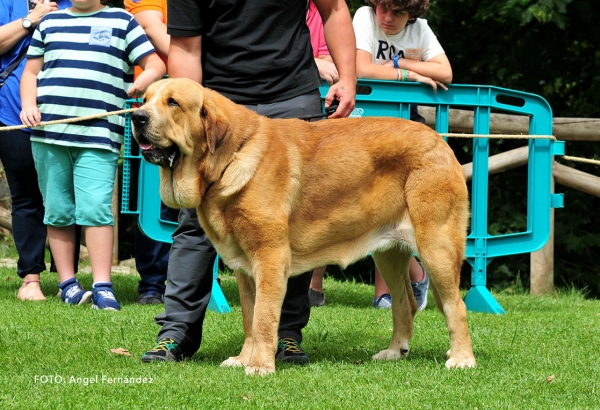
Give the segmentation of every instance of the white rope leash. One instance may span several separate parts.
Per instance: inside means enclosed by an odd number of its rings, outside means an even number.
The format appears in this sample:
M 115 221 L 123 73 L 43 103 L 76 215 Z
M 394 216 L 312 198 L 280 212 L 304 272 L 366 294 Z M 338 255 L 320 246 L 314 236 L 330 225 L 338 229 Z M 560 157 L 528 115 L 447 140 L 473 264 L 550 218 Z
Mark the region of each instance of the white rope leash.
M 35 128 L 43 126 L 59 124 L 71 123 L 89 120 L 90 119 L 100 118 L 115 115 L 119 115 L 134 111 L 138 108 L 130 108 L 132 109 L 127 109 L 116 111 L 97 114 L 80 117 L 70 118 L 61 120 L 57 120 L 42 122 L 38 125 L 34 127 L 23 125 L 0 127 L 0 131 L 9 131 L 22 129 L 27 128 Z
M 17 130 L 27 128 L 35 128 L 43 126 L 68 123 L 72 123 L 89 120 L 90 119 L 101 118 L 114 115 L 120 115 L 135 111 L 138 108 L 131 108 L 122 110 L 97 114 L 87 116 L 58 120 L 43 122 L 34 127 L 23 125 L 0 127 L 0 132 L 5 131 Z M 472 139 L 477 138 L 500 139 L 549 139 L 555 141 L 557 137 L 550 135 L 527 135 L 505 134 L 472 134 L 450 133 L 442 133 L 440 136 L 454 138 L 468 138 Z M 562 156 L 563 159 L 571 161 L 600 165 L 600 161 L 592 159 L 568 156 Z

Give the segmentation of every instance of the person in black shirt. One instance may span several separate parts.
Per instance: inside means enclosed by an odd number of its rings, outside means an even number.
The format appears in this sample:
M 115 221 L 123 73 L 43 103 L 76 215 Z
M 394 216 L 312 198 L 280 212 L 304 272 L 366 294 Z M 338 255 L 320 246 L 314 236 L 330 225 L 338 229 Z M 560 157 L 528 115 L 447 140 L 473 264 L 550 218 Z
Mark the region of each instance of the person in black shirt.
M 168 32 L 171 36 L 168 60 L 168 71 L 171 78 L 183 77 L 192 79 L 261 114 L 273 118 L 291 118 L 322 113 L 319 89 L 321 83 L 310 45 L 310 36 L 306 21 L 307 0 L 168 0 Z M 202 337 L 202 325 L 210 297 L 213 279 L 211 270 L 216 254 L 215 250 L 198 223 L 195 209 L 181 209 L 179 216 L 179 225 L 173 235 L 165 297 L 165 312 L 156 316 L 156 322 L 161 325 L 156 346 L 143 355 L 142 361 L 177 361 L 191 356 L 199 349 Z M 314 0 L 324 22 L 325 37 L 331 54 L 339 73 L 339 81 L 331 86 L 325 100 L 325 105 L 330 107 L 335 97 L 339 102 L 338 108 L 329 118 L 348 117 L 355 105 L 356 80 L 355 63 L 356 49 L 350 14 L 344 0 Z M 308 322 L 310 313 L 308 291 L 312 270 L 289 279 L 278 332 L 279 341 L 276 359 L 287 362 L 306 363 L 310 357 L 299 347 L 302 340 L 302 330 Z

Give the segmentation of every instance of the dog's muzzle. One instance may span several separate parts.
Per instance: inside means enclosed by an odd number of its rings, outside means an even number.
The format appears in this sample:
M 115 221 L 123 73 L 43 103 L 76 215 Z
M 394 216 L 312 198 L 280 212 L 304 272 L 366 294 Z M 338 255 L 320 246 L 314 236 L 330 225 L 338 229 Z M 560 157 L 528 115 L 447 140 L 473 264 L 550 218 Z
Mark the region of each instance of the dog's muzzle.
M 133 135 L 142 151 L 143 158 L 148 162 L 160 166 L 172 168 L 175 161 L 179 155 L 180 152 L 178 147 L 174 143 L 166 147 L 161 147 L 154 144 L 146 137 L 147 128 L 151 118 L 145 110 L 140 109 L 133 112 L 131 118 L 133 126 Z

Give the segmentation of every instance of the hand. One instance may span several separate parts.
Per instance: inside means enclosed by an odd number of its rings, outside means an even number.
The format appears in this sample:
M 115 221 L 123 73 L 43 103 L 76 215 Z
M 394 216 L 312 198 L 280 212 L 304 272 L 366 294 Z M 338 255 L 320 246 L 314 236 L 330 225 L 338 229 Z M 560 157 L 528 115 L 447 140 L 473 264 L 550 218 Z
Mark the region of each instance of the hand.
M 29 12 L 28 17 L 32 22 L 34 26 L 37 26 L 42 18 L 47 14 L 53 11 L 57 11 L 58 7 L 57 3 L 49 0 L 33 0 L 34 3 L 36 3 L 36 7 Z
M 332 119 L 337 118 L 345 118 L 349 116 L 355 107 L 356 87 L 356 79 L 345 80 L 345 78 L 341 78 L 338 82 L 331 86 L 325 98 L 325 108 L 329 107 L 335 98 L 340 102 L 336 112 L 326 118 Z
M 414 72 L 415 71 L 410 71 L 409 77 L 410 81 L 414 81 L 418 82 L 432 86 L 434 92 L 437 92 L 437 88 L 438 86 L 446 90 L 448 90 L 447 86 L 443 83 L 439 81 L 434 80 L 428 77 L 423 76 Z
M 156 70 L 151 67 L 148 68 L 138 75 L 136 79 L 130 88 L 126 93 L 130 96 L 142 96 L 150 85 L 154 82 L 159 80 L 164 76 L 164 71 L 156 73 Z
M 338 81 L 339 81 L 339 75 L 334 63 L 320 58 L 315 58 L 315 61 L 318 68 L 321 79 L 325 80 L 330 85 L 332 85 Z
M 40 124 L 41 120 L 41 114 L 37 106 L 31 106 L 23 108 L 20 114 L 20 118 L 23 125 L 30 127 L 34 127 Z

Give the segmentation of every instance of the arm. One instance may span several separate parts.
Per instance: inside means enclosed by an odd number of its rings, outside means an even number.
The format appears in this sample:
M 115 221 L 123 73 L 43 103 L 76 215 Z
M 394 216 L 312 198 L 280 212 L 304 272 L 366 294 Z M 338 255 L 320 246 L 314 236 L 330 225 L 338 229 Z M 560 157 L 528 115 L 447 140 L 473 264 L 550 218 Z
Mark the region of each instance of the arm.
M 419 74 L 425 77 L 429 77 L 435 81 L 445 84 L 450 84 L 452 81 L 452 69 L 446 54 L 439 54 L 426 62 L 407 59 L 400 59 L 398 62 L 398 66 Z
M 141 95 L 145 92 L 149 85 L 163 77 L 166 72 L 166 66 L 156 53 L 150 53 L 140 59 L 138 65 L 144 69 L 142 73 L 138 75 L 131 88 L 126 93 L 131 96 L 136 95 Z
M 446 54 L 441 54 L 426 62 L 421 62 L 403 58 L 398 61 L 398 67 L 408 69 L 408 77 L 407 81 L 415 81 L 430 85 L 436 91 L 438 86 L 447 89 L 446 84 L 451 82 L 452 78 L 452 71 L 448 60 Z M 391 61 L 383 65 L 373 64 L 371 53 L 363 50 L 357 50 L 357 58 L 356 63 L 358 76 L 361 78 L 366 78 L 386 80 L 398 80 L 398 71 L 393 65 Z
M 9 50 L 22 39 L 28 35 L 29 31 L 22 27 L 22 21 L 20 18 L 2 26 L 0 26 L 0 54 L 3 54 Z M 28 15 L 35 28 L 43 17 L 50 12 L 58 10 L 57 2 L 49 2 L 45 4 L 38 2 L 36 6 Z
M 168 56 L 168 69 L 170 77 L 175 78 L 188 78 L 196 81 L 202 83 L 201 37 L 202 36 L 192 37 L 178 37 L 172 36 Z
M 20 86 L 20 93 L 22 110 L 20 114 L 20 117 L 23 124 L 29 126 L 38 126 L 41 120 L 41 115 L 37 105 L 37 76 L 43 67 L 44 60 L 41 56 L 40 58 L 31 58 L 27 60 L 21 79 Z
M 155 48 L 158 55 L 165 61 L 167 57 L 169 49 L 170 36 L 167 33 L 167 29 L 162 12 L 155 10 L 144 10 L 135 14 L 134 17 L 146 33 L 150 41 Z
M 319 55 L 315 60 L 321 79 L 327 81 L 329 85 L 333 85 L 335 83 L 339 80 L 339 74 L 332 59 L 330 55 Z
M 313 0 L 323 20 L 325 37 L 328 47 L 338 72 L 340 80 L 335 84 L 331 86 L 325 98 L 325 106 L 330 106 L 335 97 L 339 100 L 339 108 L 328 118 L 339 118 L 348 117 L 354 108 L 355 104 L 356 88 L 356 46 L 354 32 L 350 15 L 348 8 L 344 0 Z

